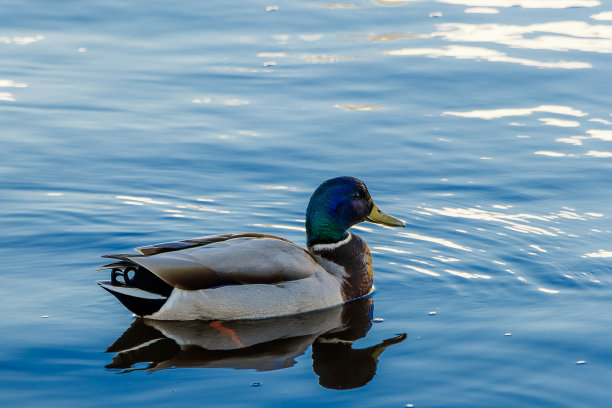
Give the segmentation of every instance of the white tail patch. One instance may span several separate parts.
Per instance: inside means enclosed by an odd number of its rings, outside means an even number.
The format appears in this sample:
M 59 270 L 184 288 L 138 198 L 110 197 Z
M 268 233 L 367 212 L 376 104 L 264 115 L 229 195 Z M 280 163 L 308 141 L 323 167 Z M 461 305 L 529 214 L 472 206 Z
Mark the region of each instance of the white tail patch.
M 129 296 L 143 299 L 162 300 L 168 299 L 167 297 L 140 289 L 131 287 L 115 286 L 99 281 L 98 284 L 109 291 Z

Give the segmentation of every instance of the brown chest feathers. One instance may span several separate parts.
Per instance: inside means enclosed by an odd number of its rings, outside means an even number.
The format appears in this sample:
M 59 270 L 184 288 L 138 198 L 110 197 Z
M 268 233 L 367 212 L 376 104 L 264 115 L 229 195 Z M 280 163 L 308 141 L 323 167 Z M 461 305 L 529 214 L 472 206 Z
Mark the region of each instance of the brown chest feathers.
M 372 262 L 370 252 L 364 240 L 355 234 L 351 234 L 348 240 L 335 248 L 330 245 L 315 245 L 309 249 L 311 253 L 322 258 L 327 261 L 339 266 L 344 272 L 343 281 L 341 288 L 343 299 L 347 301 L 367 295 L 371 291 L 373 280 L 373 273 Z

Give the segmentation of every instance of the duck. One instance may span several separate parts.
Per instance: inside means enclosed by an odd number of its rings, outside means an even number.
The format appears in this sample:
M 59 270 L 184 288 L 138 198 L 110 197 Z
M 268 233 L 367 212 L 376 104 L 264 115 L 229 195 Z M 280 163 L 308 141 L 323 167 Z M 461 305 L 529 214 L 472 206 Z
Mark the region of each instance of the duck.
M 345 176 L 330 179 L 322 183 L 311 196 L 306 212 L 306 249 L 282 237 L 255 232 L 222 234 L 138 247 L 137 254 L 109 254 L 102 257 L 114 260 L 100 269 L 111 269 L 111 281 L 98 281 L 99 286 L 113 295 L 135 315 L 154 320 L 189 320 L 224 321 L 267 318 L 299 314 L 332 307 L 371 295 L 373 288 L 373 270 L 371 254 L 366 242 L 348 229 L 362 221 L 393 227 L 406 227 L 405 221 L 384 213 L 373 201 L 364 183 L 357 178 Z

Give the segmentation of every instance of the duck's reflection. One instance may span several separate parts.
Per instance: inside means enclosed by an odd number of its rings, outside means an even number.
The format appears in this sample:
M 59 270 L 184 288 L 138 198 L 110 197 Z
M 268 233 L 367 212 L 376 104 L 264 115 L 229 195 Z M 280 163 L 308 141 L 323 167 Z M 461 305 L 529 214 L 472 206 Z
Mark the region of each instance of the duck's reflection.
M 313 368 L 321 385 L 327 388 L 344 389 L 360 387 L 368 383 L 375 374 L 379 356 L 389 346 L 403 341 L 407 335 L 402 334 L 365 349 L 352 349 L 353 342 L 365 336 L 371 327 L 373 303 L 371 298 L 363 298 L 339 307 L 287 317 L 246 321 L 213 322 L 191 321 L 186 322 L 137 319 L 106 351 L 110 353 L 117 353 L 112 362 L 105 367 L 112 369 L 122 369 L 126 372 L 141 369 L 150 371 L 186 367 L 252 369 L 265 371 L 291 367 L 296 363 L 295 358 L 301 355 L 312 345 Z M 148 363 L 147 368 L 137 368 L 141 363 Z

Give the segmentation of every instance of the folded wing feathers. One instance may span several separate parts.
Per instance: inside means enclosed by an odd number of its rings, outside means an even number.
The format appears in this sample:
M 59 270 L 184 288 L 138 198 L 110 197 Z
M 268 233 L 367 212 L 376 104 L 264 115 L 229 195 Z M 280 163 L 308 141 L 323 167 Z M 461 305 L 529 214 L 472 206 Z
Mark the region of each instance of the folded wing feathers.
M 176 241 L 139 247 L 134 249 L 144 255 L 153 255 L 165 252 L 175 251 L 198 246 L 204 246 L 215 243 L 238 238 L 273 238 L 289 242 L 286 239 L 266 234 L 252 233 L 239 233 L 237 234 L 223 234 L 206 236 L 189 239 L 188 240 Z
M 285 239 L 264 234 L 250 233 L 206 236 L 183 241 L 178 241 L 136 248 L 141 254 L 119 254 L 105 255 L 104 257 L 121 260 L 108 265 L 107 267 L 124 266 L 126 262 L 140 265 L 152 272 L 171 286 L 190 290 L 201 289 L 224 284 L 275 283 L 305 278 L 313 275 L 319 266 L 309 253 Z

